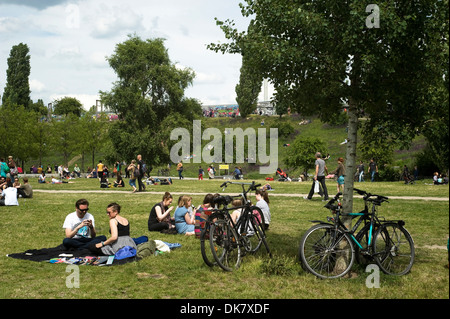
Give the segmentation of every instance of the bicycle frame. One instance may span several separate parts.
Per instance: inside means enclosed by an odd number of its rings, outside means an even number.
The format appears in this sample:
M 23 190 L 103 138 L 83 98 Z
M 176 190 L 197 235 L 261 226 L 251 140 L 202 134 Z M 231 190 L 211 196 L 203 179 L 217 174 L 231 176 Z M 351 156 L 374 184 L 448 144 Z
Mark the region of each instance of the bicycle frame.
M 380 220 L 376 215 L 376 208 L 377 202 L 369 197 L 376 196 L 380 199 L 386 199 L 388 198 L 378 195 L 374 195 L 364 192 L 364 209 L 357 213 L 349 213 L 345 214 L 341 212 L 342 207 L 339 198 L 343 193 L 338 193 L 330 202 L 325 205 L 325 207 L 331 210 L 337 217 L 327 217 L 328 222 L 316 220 L 310 222 L 317 222 L 321 224 L 327 224 L 334 225 L 335 229 L 340 228 L 345 232 L 349 234 L 352 240 L 360 249 L 364 250 L 364 248 L 359 241 L 355 238 L 354 234 L 363 222 L 365 222 L 363 229 L 365 228 L 368 223 L 370 224 L 369 228 L 368 247 L 370 247 L 372 243 L 373 233 L 374 229 L 373 228 L 374 224 L 381 224 Z M 348 229 L 341 220 L 340 216 L 351 216 L 353 220 L 353 218 L 360 217 L 355 224 L 351 229 Z M 368 201 L 372 202 L 372 208 L 370 213 L 369 208 Z M 334 202 L 338 204 L 333 206 Z M 356 190 L 359 192 L 363 192 L 364 191 Z M 369 220 L 370 218 L 370 222 L 366 222 Z

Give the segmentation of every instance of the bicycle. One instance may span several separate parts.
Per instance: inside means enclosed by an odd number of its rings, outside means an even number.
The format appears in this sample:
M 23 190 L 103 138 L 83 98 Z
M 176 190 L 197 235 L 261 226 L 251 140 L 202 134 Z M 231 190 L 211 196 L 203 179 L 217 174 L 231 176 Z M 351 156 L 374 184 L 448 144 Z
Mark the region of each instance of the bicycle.
M 267 243 L 264 227 L 264 216 L 260 208 L 251 204 L 247 197 L 249 192 L 257 189 L 261 184 L 256 185 L 254 181 L 251 183 L 244 183 L 227 181 L 220 186 L 224 190 L 230 184 L 242 185 L 242 193 L 236 196 L 220 196 L 214 199 L 214 204 L 221 208 L 217 208 L 207 211 L 209 215 L 205 223 L 205 226 L 200 236 L 201 250 L 202 256 L 206 264 L 211 267 L 217 265 L 226 271 L 232 271 L 239 268 L 243 256 L 248 253 L 256 253 L 263 243 L 270 257 L 272 257 L 270 249 Z M 236 223 L 234 223 L 229 212 L 236 209 L 242 209 L 242 213 Z M 234 198 L 240 198 L 243 202 L 243 206 L 228 208 L 228 205 L 232 202 Z M 249 185 L 248 190 L 245 189 L 245 185 Z
M 361 212 L 343 214 L 339 198 L 343 193 L 339 193 L 324 206 L 336 216 L 327 218 L 327 222 L 319 221 L 311 221 L 318 224 L 313 226 L 302 236 L 299 249 L 299 258 L 304 268 L 319 278 L 338 278 L 347 274 L 353 266 L 355 259 L 361 264 L 376 263 L 384 273 L 391 275 L 405 275 L 410 271 L 414 262 L 415 252 L 413 239 L 408 231 L 404 228 L 405 222 L 401 220 L 383 220 L 377 216 L 377 206 L 381 206 L 382 202 L 388 202 L 388 197 L 368 193 L 355 188 L 354 190 L 364 197 L 365 207 Z M 351 229 L 347 229 L 341 220 L 340 216 L 351 216 L 351 219 L 360 217 Z M 355 235 L 356 230 L 360 227 L 363 222 L 364 224 L 360 231 Z M 368 203 L 373 205 L 370 211 Z

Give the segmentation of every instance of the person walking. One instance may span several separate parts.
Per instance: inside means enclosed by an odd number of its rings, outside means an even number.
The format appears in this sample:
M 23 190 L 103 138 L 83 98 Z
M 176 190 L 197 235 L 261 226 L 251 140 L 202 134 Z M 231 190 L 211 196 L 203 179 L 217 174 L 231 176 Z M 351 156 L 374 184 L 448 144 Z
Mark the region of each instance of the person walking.
M 328 175 L 328 170 L 324 160 L 323 161 L 322 156 L 320 152 L 317 152 L 315 155 L 316 160 L 315 163 L 315 174 L 313 179 L 313 183 L 310 191 L 308 195 L 304 197 L 304 199 L 309 200 L 311 200 L 314 194 L 315 181 L 319 181 L 321 185 L 323 190 L 324 200 L 327 201 L 328 199 L 328 193 L 325 181 L 325 177 L 327 173 Z
M 344 159 L 341 157 L 339 157 L 337 161 L 338 165 L 338 166 L 335 171 L 334 171 L 329 174 L 335 174 L 333 175 L 337 176 L 337 193 L 341 192 L 343 193 L 344 186 L 345 172 L 345 168 L 343 164 L 344 163 Z
M 142 159 L 142 155 L 138 154 L 140 155 L 137 155 L 137 166 L 139 173 L 137 177 L 136 175 L 138 182 L 138 192 L 145 191 L 146 188 L 143 182 L 142 183 L 142 178 L 144 175 L 144 171 L 143 167 L 144 163 Z
M 184 179 L 183 175 L 182 177 L 183 168 L 183 164 L 181 160 L 180 160 L 178 164 L 177 165 L 177 169 L 180 181 L 182 179 Z
M 375 180 L 375 174 L 378 173 L 378 167 L 376 162 L 375 162 L 373 158 L 370 161 L 369 165 L 368 172 L 371 177 L 371 182 L 374 182 Z

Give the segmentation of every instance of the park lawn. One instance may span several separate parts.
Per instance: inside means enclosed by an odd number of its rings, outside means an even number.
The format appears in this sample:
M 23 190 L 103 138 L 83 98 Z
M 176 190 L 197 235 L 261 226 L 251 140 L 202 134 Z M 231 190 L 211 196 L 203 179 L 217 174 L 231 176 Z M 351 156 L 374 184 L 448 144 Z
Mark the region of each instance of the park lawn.
M 432 179 L 418 180 L 415 184 L 405 184 L 402 182 L 370 182 L 354 183 L 354 188 L 359 188 L 371 193 L 387 196 L 406 196 L 429 197 L 436 197 L 449 198 L 449 185 L 432 185 Z M 106 193 L 119 191 L 128 193 L 132 190 L 128 183 L 128 179 L 124 178 L 125 188 L 119 188 L 101 189 L 99 180 L 95 178 L 80 178 L 69 180 L 69 183 L 57 184 L 38 184 L 37 179 L 33 177 L 29 179 L 33 189 L 51 191 L 76 191 L 91 190 L 100 191 Z M 160 192 L 167 191 L 177 193 L 190 193 L 194 184 L 196 193 L 211 193 L 222 192 L 220 185 L 225 181 L 220 179 L 211 180 L 207 178 L 201 181 L 192 178 L 179 181 L 178 177 L 172 176 L 173 185 L 168 186 L 158 185 L 148 185 L 145 189 L 149 192 Z M 308 194 L 311 188 L 312 180 L 301 182 L 289 182 L 267 181 L 260 179 L 254 182 L 263 185 L 269 182 L 273 189 L 269 194 L 292 194 L 300 196 Z M 327 186 L 330 196 L 336 194 L 336 182 L 332 179 L 327 179 Z M 234 193 L 242 191 L 241 186 L 237 185 L 230 185 L 225 190 L 226 193 Z M 246 179 L 240 182 L 250 183 L 254 180 Z M 109 178 L 109 182 L 113 184 L 115 178 Z
M 270 260 L 262 250 L 253 256 L 245 256 L 240 269 L 231 273 L 227 273 L 218 268 L 209 268 L 202 260 L 199 240 L 192 237 L 147 232 L 147 220 L 151 207 L 161 200 L 162 194 L 153 192 L 171 191 L 176 200 L 181 193 L 193 195 L 193 204 L 200 204 L 206 192 L 221 192 L 219 180 L 210 181 L 174 180 L 174 184 L 169 186 L 155 185 L 148 188 L 149 192 L 131 194 L 129 186 L 123 190 L 109 189 L 93 193 L 82 191 L 93 190 L 100 191 L 97 180 L 76 179 L 73 184 L 52 184 L 38 185 L 36 180 L 30 181 L 35 190 L 65 190 L 70 191 L 50 193 L 36 191 L 32 199 L 20 199 L 18 207 L 0 207 L 0 298 L 49 299 L 57 298 L 146 299 L 242 299 L 246 298 L 277 299 L 355 298 L 376 299 L 449 299 L 449 271 L 443 266 L 448 263 L 447 246 L 449 223 L 449 200 L 436 201 L 393 199 L 380 208 L 380 215 L 390 219 L 403 219 L 415 242 L 416 250 L 415 263 L 410 274 L 400 277 L 394 277 L 381 274 L 380 288 L 366 288 L 366 281 L 368 274 L 356 265 L 353 270 L 358 276 L 352 279 L 320 280 L 303 270 L 297 261 L 298 247 L 301 236 L 312 225 L 309 220 L 324 219 L 329 214 L 318 197 L 311 201 L 306 201 L 299 197 L 309 191 L 310 183 L 273 183 L 275 190 L 269 194 L 272 220 L 267 239 L 274 255 Z M 122 215 L 130 220 L 132 238 L 147 235 L 150 239 L 159 239 L 167 242 L 180 243 L 182 247 L 165 254 L 148 257 L 140 261 L 113 267 L 80 266 L 80 288 L 71 289 L 66 287 L 67 272 L 64 264 L 39 263 L 8 258 L 7 254 L 20 252 L 30 249 L 54 247 L 60 244 L 63 238 L 62 224 L 66 215 L 74 210 L 74 202 L 83 196 L 90 201 L 90 212 L 95 215 L 97 234 L 109 236 L 106 204 L 116 200 L 122 207 Z M 405 185 L 399 183 L 363 183 L 361 188 L 371 192 L 389 196 L 428 196 L 448 198 L 448 186 L 430 186 L 419 183 L 415 185 Z M 330 194 L 335 194 L 335 182 L 329 181 Z M 238 186 L 228 187 L 225 192 L 238 192 Z M 277 194 L 290 193 L 298 196 L 288 197 Z M 361 200 L 355 199 L 355 210 Z

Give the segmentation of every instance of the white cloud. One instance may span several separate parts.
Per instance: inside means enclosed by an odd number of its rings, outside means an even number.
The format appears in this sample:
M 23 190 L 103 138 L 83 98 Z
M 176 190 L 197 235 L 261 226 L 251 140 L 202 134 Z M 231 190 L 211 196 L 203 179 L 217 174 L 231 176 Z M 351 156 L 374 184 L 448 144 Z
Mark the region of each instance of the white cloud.
M 241 59 L 239 55 L 225 55 L 207 50 L 206 44 L 226 41 L 220 28 L 216 26 L 214 18 L 225 19 L 234 19 L 240 30 L 244 30 L 249 21 L 241 16 L 239 5 L 240 0 L 173 0 L 169 1 L 145 0 L 130 0 L 126 2 L 119 0 L 98 1 L 84 0 L 58 0 L 32 1 L 21 1 L 21 5 L 4 4 L 5 1 L 0 0 L 0 95 L 5 85 L 6 63 L 11 47 L 21 42 L 29 45 L 31 58 L 31 70 L 32 100 L 43 99 L 46 104 L 52 102 L 56 97 L 73 96 L 79 98 L 87 110 L 98 98 L 98 91 L 109 91 L 117 78 L 104 57 L 112 55 L 117 44 L 126 40 L 128 34 L 135 33 L 143 39 L 161 37 L 166 39 L 165 45 L 168 50 L 171 61 L 182 67 L 189 67 L 197 74 L 193 84 L 186 92 L 186 96 L 198 99 L 205 104 L 235 104 L 235 86 L 238 82 Z
M 225 81 L 225 77 L 222 75 L 214 72 L 208 73 L 198 72 L 197 71 L 195 80 L 196 84 L 223 84 Z
M 133 32 L 137 32 L 145 30 L 143 26 L 143 15 L 134 12 L 129 5 L 114 6 L 110 7 L 104 4 L 101 4 L 97 12 L 96 16 L 92 18 L 93 24 L 93 28 L 91 35 L 95 38 L 105 38 L 114 37 L 120 34 Z
M 30 89 L 33 92 L 42 92 L 44 90 L 45 86 L 43 83 L 35 79 L 33 79 L 29 81 Z
M 20 24 L 20 20 L 16 18 L 12 17 L 0 17 L 0 33 L 16 32 L 21 29 Z

